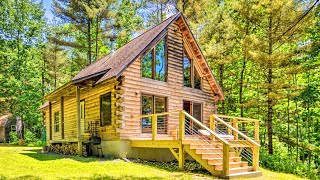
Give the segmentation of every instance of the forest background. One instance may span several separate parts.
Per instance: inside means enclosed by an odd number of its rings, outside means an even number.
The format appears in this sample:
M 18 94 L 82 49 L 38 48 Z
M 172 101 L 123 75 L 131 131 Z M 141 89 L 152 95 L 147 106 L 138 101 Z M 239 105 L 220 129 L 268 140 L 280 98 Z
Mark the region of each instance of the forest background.
M 38 144 L 43 131 L 43 119 L 39 108 L 43 102 L 42 97 L 66 83 L 81 69 L 107 55 L 113 49 L 117 49 L 147 29 L 161 22 L 171 15 L 181 11 L 188 20 L 192 30 L 216 78 L 224 93 L 225 100 L 219 104 L 219 113 L 229 115 L 261 119 L 260 130 L 261 147 L 260 158 L 261 165 L 272 170 L 288 172 L 315 179 L 320 176 L 320 73 L 320 13 L 319 0 L 124 0 L 96 1 L 78 0 L 1 0 L 0 5 L 0 115 L 11 112 L 15 116 L 20 116 L 25 124 L 25 139 L 28 144 Z M 11 143 L 16 143 L 16 138 L 12 135 Z

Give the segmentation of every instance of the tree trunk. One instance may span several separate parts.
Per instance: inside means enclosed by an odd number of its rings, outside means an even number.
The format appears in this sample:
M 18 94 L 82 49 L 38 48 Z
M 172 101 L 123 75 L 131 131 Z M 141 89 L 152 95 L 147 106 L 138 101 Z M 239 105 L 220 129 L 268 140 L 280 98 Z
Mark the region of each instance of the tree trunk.
M 99 15 L 97 15 L 96 20 L 96 30 L 95 34 L 96 32 L 95 37 L 95 61 L 99 60 L 98 59 L 98 52 L 99 54 L 98 50 L 99 52 L 98 43 L 99 28 Z
M 224 90 L 224 82 L 223 84 L 224 80 L 224 64 L 220 64 L 222 65 L 219 65 L 219 79 L 220 83 L 219 81 L 220 86 L 222 89 L 223 92 Z M 225 114 L 225 101 L 222 101 L 221 106 L 221 113 L 224 114 Z
M 269 43 L 268 52 L 268 70 L 267 81 L 268 85 L 267 94 L 267 106 L 268 112 L 267 119 L 268 137 L 268 148 L 269 154 L 273 154 L 273 138 L 272 140 L 273 134 L 272 120 L 273 118 L 273 100 L 270 96 L 270 95 L 272 92 L 272 88 L 273 72 L 272 61 L 271 56 L 273 52 L 272 47 L 273 49 L 272 32 L 272 17 L 270 14 L 269 21 L 269 26 L 268 30 L 269 32 L 268 39 Z
M 240 75 L 239 94 L 239 98 L 240 110 L 240 114 L 242 118 L 244 115 L 243 99 L 243 88 L 244 74 L 246 66 L 246 57 L 244 57 L 244 58 L 241 71 Z
M 269 154 L 273 154 L 273 138 L 272 140 L 273 134 L 272 120 L 273 116 L 273 101 L 269 94 L 271 94 L 272 90 L 271 86 L 272 82 L 272 70 L 270 67 L 268 70 L 268 98 L 267 102 L 268 110 L 267 122 L 268 134 L 268 146 Z
M 289 142 L 290 136 L 290 95 L 288 94 L 287 109 L 287 139 Z M 288 153 L 290 153 L 290 145 L 288 142 Z
M 92 62 L 92 53 L 91 48 L 92 48 L 91 33 L 91 19 L 88 18 L 87 31 L 87 37 L 88 49 L 87 51 L 88 55 L 88 59 L 90 65 Z

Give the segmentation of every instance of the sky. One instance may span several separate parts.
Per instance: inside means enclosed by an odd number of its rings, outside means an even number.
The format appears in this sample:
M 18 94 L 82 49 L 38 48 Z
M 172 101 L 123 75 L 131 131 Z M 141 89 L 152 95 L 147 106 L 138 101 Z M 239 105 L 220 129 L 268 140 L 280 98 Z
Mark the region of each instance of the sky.
M 54 16 L 51 10 L 51 5 L 53 4 L 52 0 L 43 0 L 43 2 L 45 10 L 45 14 L 46 18 L 50 21 L 52 20 Z

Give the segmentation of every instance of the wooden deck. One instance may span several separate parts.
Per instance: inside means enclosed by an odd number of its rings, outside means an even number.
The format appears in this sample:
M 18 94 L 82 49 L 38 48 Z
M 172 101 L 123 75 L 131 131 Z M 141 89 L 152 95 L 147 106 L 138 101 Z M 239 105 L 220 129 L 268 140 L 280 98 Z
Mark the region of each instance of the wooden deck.
M 210 128 L 204 125 L 188 114 L 184 111 L 179 111 L 179 129 L 177 129 L 178 134 L 177 136 L 157 134 L 156 120 L 158 115 L 169 114 L 171 112 L 149 115 L 145 115 L 137 118 L 150 116 L 152 119 L 152 134 L 145 134 L 144 137 L 130 139 L 131 141 L 131 147 L 138 148 L 168 148 L 179 163 L 179 168 L 183 170 L 186 155 L 190 156 L 199 163 L 213 175 L 223 178 L 248 177 L 257 177 L 263 175 L 259 170 L 259 120 L 217 115 L 211 115 L 210 122 Z M 253 123 L 254 128 L 253 138 L 249 137 L 242 132 L 238 130 L 238 121 L 246 123 Z M 187 129 L 185 124 L 189 122 L 192 121 L 193 126 L 191 131 L 189 126 Z M 248 157 L 242 157 L 245 154 L 251 153 L 251 159 L 245 159 Z M 223 126 L 225 131 L 228 134 L 221 134 L 221 126 Z M 231 123 L 223 120 L 220 118 L 232 119 Z M 185 121 L 187 117 L 189 121 Z M 206 132 L 203 134 L 199 132 Z

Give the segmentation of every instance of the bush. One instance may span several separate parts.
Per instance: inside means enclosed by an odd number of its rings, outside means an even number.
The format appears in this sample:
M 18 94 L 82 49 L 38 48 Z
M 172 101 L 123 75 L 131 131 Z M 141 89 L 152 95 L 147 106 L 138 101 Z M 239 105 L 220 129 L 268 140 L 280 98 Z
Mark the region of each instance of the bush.
M 14 145 L 18 144 L 18 140 L 17 133 L 13 131 L 12 130 L 9 134 L 9 143 L 12 144 L 16 144 Z
M 291 173 L 304 177 L 310 178 L 311 179 L 315 179 L 319 178 L 320 169 L 317 169 L 316 165 L 313 163 L 310 164 L 310 167 L 308 164 L 301 161 L 296 162 L 295 157 L 294 155 L 289 153 L 282 143 L 278 142 L 275 142 L 274 150 L 274 154 L 272 155 L 268 154 L 268 153 L 267 149 L 263 148 L 261 148 L 260 153 L 260 160 L 261 166 L 271 170 L 274 171 L 280 172 Z

